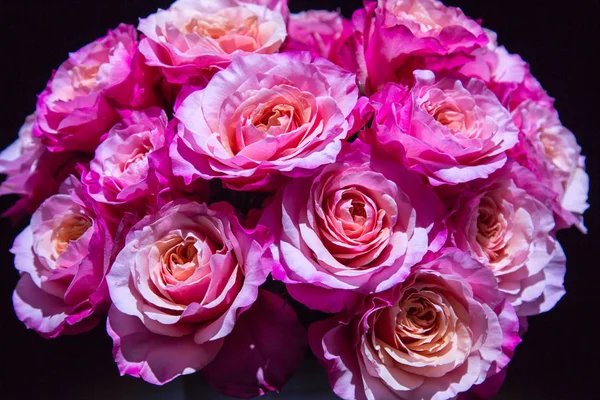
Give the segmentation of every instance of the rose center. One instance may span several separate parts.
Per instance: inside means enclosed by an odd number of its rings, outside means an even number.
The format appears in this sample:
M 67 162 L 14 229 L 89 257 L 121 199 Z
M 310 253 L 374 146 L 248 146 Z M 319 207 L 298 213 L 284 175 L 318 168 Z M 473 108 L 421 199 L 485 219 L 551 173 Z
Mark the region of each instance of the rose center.
M 99 70 L 101 64 L 91 65 L 93 66 L 78 65 L 72 68 L 69 72 L 71 76 L 72 82 L 73 87 L 77 90 L 88 90 L 94 87 L 96 83 Z
M 444 28 L 434 20 L 425 7 L 418 2 L 415 1 L 411 2 L 402 1 L 391 2 L 391 4 L 387 7 L 390 12 L 394 14 L 397 18 L 411 21 L 418 25 L 421 32 L 425 33 L 433 30 L 439 32 Z
M 256 115 L 252 121 L 254 126 L 262 131 L 267 132 L 273 127 L 283 127 L 286 131 L 295 129 L 299 124 L 297 119 L 297 115 L 293 106 L 284 104 L 274 106 L 270 109 L 264 110 Z
M 53 232 L 52 239 L 54 249 L 57 256 L 63 253 L 66 249 L 69 243 L 78 239 L 91 227 L 92 223 L 91 219 L 84 215 L 72 215 L 65 218 Z
M 209 19 L 193 19 L 184 26 L 182 33 L 186 34 L 190 34 L 194 33 L 202 37 L 208 37 L 214 39 L 220 39 L 229 34 L 230 33 L 234 33 L 240 35 L 252 35 L 257 32 L 258 26 L 258 17 L 254 15 L 244 19 L 241 24 L 235 24 L 233 20 L 224 16 L 214 15 Z
M 461 133 L 467 131 L 466 124 L 466 118 L 464 114 L 457 105 L 446 103 L 448 102 L 443 102 L 436 104 L 432 104 L 428 102 L 424 106 L 425 111 L 428 113 L 440 124 L 455 132 L 459 132 Z
M 145 160 L 150 152 L 152 152 L 152 145 L 146 145 L 140 148 L 136 148 L 129 158 L 126 162 L 122 164 L 122 168 L 121 172 L 126 171 L 131 165 L 135 165 L 140 163 Z
M 174 278 L 179 281 L 184 281 L 192 275 L 196 268 L 196 263 L 198 255 L 198 251 L 195 246 L 196 242 L 196 238 L 187 238 L 182 242 L 173 247 L 166 252 L 163 257 L 163 263 L 165 266 L 167 272 Z
M 400 331 L 419 331 L 423 329 L 428 329 L 435 325 L 437 315 L 430 301 L 426 299 L 420 298 L 403 305 L 403 309 L 399 319 L 399 323 L 397 329 Z
M 481 199 L 479 210 L 479 214 L 477 218 L 477 240 L 487 253 L 491 260 L 495 260 L 501 256 L 504 245 L 504 238 L 507 226 L 507 222 L 502 213 L 501 208 L 493 198 L 486 196 Z
M 540 135 L 540 140 L 544 148 L 545 152 L 551 160 L 554 165 L 562 171 L 569 173 L 572 171 L 572 165 L 569 158 L 565 153 L 565 150 L 560 140 L 554 135 L 543 133 Z
M 357 216 L 364 218 L 368 217 L 367 216 L 367 213 L 365 209 L 365 204 L 361 202 L 355 201 L 353 203 L 352 201 L 349 211 L 355 221 Z

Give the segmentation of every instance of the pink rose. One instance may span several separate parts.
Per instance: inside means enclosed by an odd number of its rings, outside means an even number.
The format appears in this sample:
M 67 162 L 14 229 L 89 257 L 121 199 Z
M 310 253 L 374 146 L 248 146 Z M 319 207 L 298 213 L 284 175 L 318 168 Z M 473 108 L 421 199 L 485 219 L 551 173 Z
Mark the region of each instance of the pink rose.
M 109 314 L 108 331 L 114 341 L 114 356 L 121 373 L 138 377 L 155 384 L 163 384 L 180 375 L 192 373 L 203 368 L 215 358 L 223 345 L 224 338 L 231 333 L 238 317 L 256 301 L 260 285 L 264 283 L 274 261 L 269 248 L 273 238 L 262 225 L 253 230 L 245 230 L 235 217 L 233 208 L 227 203 L 214 204 L 209 207 L 204 204 L 179 200 L 166 205 L 156 214 L 147 216 L 133 227 L 127 235 L 125 247 L 117 255 L 107 279 L 113 306 Z
M 89 172 L 84 176 L 83 181 L 88 187 L 89 193 L 96 201 L 112 204 L 121 204 L 129 202 L 148 196 L 156 196 L 162 187 L 167 185 L 166 173 L 171 171 L 161 171 L 161 167 L 168 157 L 168 141 L 167 128 L 168 120 L 164 111 L 158 108 L 151 108 L 144 111 L 135 111 L 129 116 L 111 128 L 106 139 L 96 148 L 95 157 L 90 163 Z
M 559 243 L 551 234 L 555 226 L 552 210 L 547 207 L 548 199 L 547 194 L 530 171 L 514 163 L 510 163 L 486 182 L 478 182 L 469 188 L 464 188 L 454 203 L 452 240 L 456 247 L 468 253 L 492 271 L 498 280 L 499 290 L 503 292 L 514 307 L 518 315 L 523 316 L 545 312 L 552 308 L 564 293 L 563 282 L 566 267 L 563 253 Z
M 352 23 L 343 17 L 337 12 L 322 10 L 310 10 L 295 14 L 291 14 L 288 23 L 288 39 L 283 47 L 287 51 L 309 51 L 314 55 L 323 57 L 339 65 L 345 65 L 340 58 L 343 44 L 353 33 Z
M 403 150 L 396 144 L 391 144 L 389 153 L 358 141 L 346 146 L 335 164 L 328 165 L 311 177 L 291 181 L 283 190 L 280 201 L 274 200 L 262 219 L 274 232 L 276 245 L 280 251 L 281 264 L 273 266 L 273 277 L 286 283 L 289 293 L 296 299 L 311 308 L 327 312 L 337 312 L 343 309 L 351 309 L 361 296 L 384 291 L 403 281 L 408 275 L 412 266 L 419 262 L 429 250 L 437 251 L 446 241 L 446 232 L 442 222 L 446 215 L 446 209 L 430 187 L 423 184 L 420 177 L 394 161 L 391 155 Z
M 35 172 L 37 161 L 46 150 L 39 140 L 32 135 L 32 131 L 36 116 L 35 114 L 31 114 L 26 119 L 23 125 L 18 132 L 18 139 L 0 153 L 0 174 L 7 175 L 7 179 L 0 185 L 0 195 L 15 194 L 28 195 L 29 193 L 25 186 L 28 179 Z
M 147 96 L 153 98 L 151 90 L 145 89 L 143 73 L 138 67 L 136 32 L 133 26 L 122 24 L 114 30 L 109 31 L 107 35 L 70 54 L 69 59 L 62 64 L 49 82 L 44 92 L 39 96 L 37 104 L 37 119 L 34 134 L 42 139 L 43 143 L 52 151 L 77 150 L 91 153 L 99 143 L 101 136 L 116 122 L 117 114 L 114 107 L 126 105 L 144 105 Z
M 139 29 L 146 37 L 140 42 L 140 50 L 145 57 L 147 65 L 160 68 L 167 80 L 172 83 L 183 84 L 192 76 L 202 75 L 210 68 L 222 69 L 226 67 L 236 55 L 245 55 L 255 53 L 268 54 L 277 52 L 286 37 L 286 27 L 282 14 L 267 7 L 272 6 L 279 10 L 283 9 L 281 2 L 269 1 L 256 2 L 237 0 L 178 0 L 167 10 L 161 10 L 140 21 Z
M 520 141 L 518 146 L 513 149 L 511 155 L 522 165 L 533 171 L 536 179 L 542 182 L 556 194 L 556 201 L 553 208 L 557 217 L 557 228 L 565 228 L 575 224 L 582 232 L 586 231 L 583 221 L 583 214 L 589 206 L 587 202 L 589 187 L 589 178 L 585 170 L 585 157 L 581 155 L 581 149 L 572 133 L 561 124 L 557 111 L 553 107 L 542 102 L 525 101 L 514 110 L 513 119 L 520 131 Z
M 446 6 L 435 0 L 379 0 L 378 2 L 365 1 L 365 8 L 355 12 L 353 22 L 357 31 L 355 45 L 359 53 L 359 77 L 364 79 L 366 93 L 372 93 L 382 88 L 386 82 L 412 83 L 414 69 L 435 69 L 442 64 L 447 68 L 458 66 L 469 60 L 468 53 L 477 48 L 484 46 L 488 40 L 481 26 L 464 15 L 460 9 Z
M 518 55 L 509 53 L 503 46 L 498 46 L 496 33 L 485 28 L 484 30 L 489 39 L 489 43 L 484 47 L 476 49 L 470 54 L 473 59 L 460 66 L 457 70 L 463 75 L 484 81 L 489 89 L 493 91 L 504 106 L 511 111 L 524 101 L 529 99 L 544 103 L 550 106 L 553 102 L 539 83 L 531 74 L 528 64 Z
M 12 218 L 15 222 L 25 215 L 33 213 L 45 199 L 58 192 L 59 186 L 70 174 L 75 173 L 75 166 L 80 162 L 88 162 L 88 156 L 71 152 L 54 153 L 47 150 L 40 140 L 33 135 L 34 124 L 37 116 L 33 114 L 26 118 L 25 122 L 19 131 L 19 138 L 7 148 L 0 153 L 0 173 L 7 176 L 6 180 L 0 185 L 0 196 L 16 194 L 23 197 L 1 216 Z
M 174 115 L 180 122 L 177 135 L 170 149 L 175 175 L 183 177 L 187 183 L 199 178 L 206 179 L 220 178 L 229 188 L 240 190 L 270 190 L 276 187 L 277 178 L 281 174 L 288 176 L 306 175 L 319 166 L 333 162 L 349 129 L 348 119 L 357 101 L 357 87 L 353 75 L 321 58 L 314 58 L 308 53 L 289 53 L 269 55 L 254 55 L 236 58 L 227 69 L 216 74 L 205 89 L 188 94 Z
M 99 209 L 86 195 L 80 183 L 72 178 L 63 185 L 62 192 L 47 199 L 33 215 L 29 226 L 17 237 L 11 250 L 15 257 L 15 266 L 22 274 L 13 295 L 14 308 L 18 318 L 29 328 L 37 331 L 40 335 L 50 338 L 63 334 L 74 334 L 89 330 L 99 322 L 102 312 L 108 309 L 108 294 L 105 281 L 105 275 L 108 270 L 113 241 L 111 232 Z
M 315 323 L 309 328 L 309 342 L 314 353 L 326 366 L 334 392 L 343 399 L 422 399 L 443 400 L 450 399 L 498 375 L 508 363 L 520 339 L 518 335 L 518 320 L 512 308 L 497 289 L 495 278 L 489 270 L 465 254 L 451 249 L 439 258 L 415 269 L 405 282 L 389 291 L 366 299 L 362 310 L 352 318 L 342 316 Z
M 431 184 L 435 186 L 461 183 L 487 177 L 506 163 L 506 151 L 516 144 L 518 137 L 518 130 L 514 125 L 510 114 L 500 103 L 496 97 L 481 81 L 474 79 L 464 81 L 451 78 L 437 79 L 431 71 L 415 71 L 416 84 L 411 90 L 394 84 L 389 84 L 372 98 L 376 112 L 374 127 L 378 140 L 384 143 L 396 141 L 402 144 L 406 151 L 406 161 L 411 168 L 426 176 Z
M 288 5 L 289 0 L 239 0 L 240 2 L 245 3 L 262 5 L 272 10 L 279 12 L 283 17 L 287 21 L 290 15 L 290 11 Z

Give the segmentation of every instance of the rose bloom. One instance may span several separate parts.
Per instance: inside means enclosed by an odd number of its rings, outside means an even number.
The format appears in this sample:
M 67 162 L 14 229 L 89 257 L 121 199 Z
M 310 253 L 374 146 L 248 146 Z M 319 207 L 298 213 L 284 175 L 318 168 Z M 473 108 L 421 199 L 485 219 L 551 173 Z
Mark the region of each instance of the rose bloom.
M 528 64 L 518 55 L 509 53 L 505 47 L 498 45 L 496 32 L 484 29 L 489 41 L 487 45 L 471 52 L 472 59 L 458 68 L 460 73 L 471 78 L 476 78 L 485 82 L 488 88 L 494 92 L 500 101 L 511 112 L 525 100 L 533 100 L 551 106 L 554 100 L 549 97 L 538 81 L 532 76 Z
M 81 184 L 71 177 L 61 189 L 61 193 L 48 198 L 32 216 L 30 225 L 17 237 L 11 250 L 15 257 L 15 268 L 21 272 L 21 276 L 13 295 L 13 303 L 17 317 L 30 329 L 34 329 L 42 336 L 52 338 L 62 334 L 76 334 L 90 329 L 98 323 L 109 304 L 105 279 L 113 243 L 110 226 L 104 219 L 100 209 L 87 196 Z
M 71 173 L 75 172 L 75 166 L 78 162 L 87 161 L 86 156 L 77 155 L 73 152 L 54 153 L 47 150 L 40 140 L 32 135 L 36 118 L 36 114 L 32 114 L 27 117 L 18 134 L 18 139 L 0 153 L 0 173 L 7 176 L 0 186 L 0 196 L 15 194 L 22 196 L 12 207 L 5 212 L 3 216 L 12 218 L 16 222 L 25 214 L 32 214 L 45 199 L 58 192 L 59 186 Z
M 323 57 L 339 65 L 344 65 L 344 62 L 340 58 L 345 50 L 343 46 L 344 42 L 353 34 L 353 30 L 351 22 L 341 16 L 338 12 L 322 10 L 310 10 L 295 14 L 291 14 L 288 23 L 288 38 L 284 46 L 284 51 L 308 51 L 315 55 Z
M 583 214 L 589 206 L 588 202 L 589 178 L 585 170 L 585 157 L 581 155 L 581 150 L 573 133 L 563 126 L 559 119 L 558 113 L 552 106 L 542 102 L 525 101 L 514 110 L 513 118 L 520 131 L 520 141 L 511 154 L 518 162 L 534 172 L 536 179 L 542 182 L 556 194 L 556 200 L 553 208 L 557 217 L 557 228 L 566 228 L 575 224 L 582 232 L 586 231 L 583 221 Z
M 317 167 L 334 161 L 348 132 L 351 113 L 357 101 L 358 91 L 354 76 L 322 58 L 314 58 L 308 53 L 291 53 L 289 54 L 257 55 L 236 58 L 227 69 L 216 74 L 205 89 L 191 93 L 182 102 L 175 115 L 179 122 L 178 132 L 170 151 L 175 175 L 180 176 L 188 183 L 196 179 L 221 179 L 227 187 L 239 190 L 274 190 L 279 174 L 292 177 L 308 174 Z
M 163 159 L 168 157 L 168 138 L 166 134 L 168 119 L 165 112 L 158 108 L 151 108 L 144 111 L 135 111 L 111 128 L 106 138 L 95 151 L 95 158 L 90 162 L 89 173 L 84 176 L 83 181 L 88 187 L 90 195 L 97 201 L 112 204 L 120 204 L 133 201 L 142 197 L 152 195 L 156 196 L 161 184 L 166 186 L 167 177 L 160 173 L 161 164 L 167 161 Z
M 166 79 L 172 83 L 183 84 L 192 76 L 201 75 L 209 68 L 225 68 L 235 56 L 255 53 L 268 54 L 277 52 L 286 37 L 286 27 L 282 14 L 267 7 L 272 6 L 279 10 L 282 2 L 270 2 L 274 4 L 253 4 L 249 1 L 233 0 L 178 0 L 167 10 L 161 10 L 140 21 L 138 29 L 146 36 L 140 43 L 140 50 L 145 57 L 148 65 L 160 68 Z
M 486 398 L 492 397 L 494 389 L 481 384 L 489 377 L 494 378 L 506 367 L 520 339 L 518 335 L 519 324 L 513 309 L 497 289 L 495 277 L 489 270 L 464 253 L 452 250 L 436 259 L 415 269 L 405 281 L 388 292 L 366 298 L 361 310 L 353 317 L 341 316 L 312 324 L 309 330 L 309 342 L 314 353 L 326 366 L 334 392 L 343 399 L 430 399 L 437 400 L 454 399 L 460 393 L 475 389 Z
M 23 125 L 18 132 L 18 139 L 0 153 L 0 174 L 7 175 L 7 178 L 0 187 L 0 195 L 15 194 L 28 195 L 28 191 L 25 186 L 26 182 L 35 170 L 35 166 L 36 162 L 44 152 L 45 148 L 37 138 L 33 137 L 32 132 L 33 126 L 36 118 L 36 114 L 31 114 L 26 119 Z
M 258 295 L 258 287 L 264 283 L 274 261 L 269 248 L 272 242 L 271 234 L 262 225 L 251 231 L 241 227 L 230 204 L 222 203 L 210 205 L 180 200 L 166 205 L 155 214 L 147 216 L 134 226 L 127 235 L 124 248 L 118 253 L 107 279 L 113 306 L 109 312 L 108 331 L 114 342 L 114 356 L 121 373 L 138 377 L 155 384 L 163 384 L 182 374 L 192 373 L 203 368 L 215 358 L 223 344 L 223 340 L 232 330 L 239 316 L 254 303 Z
M 564 254 L 558 242 L 551 234 L 555 226 L 552 210 L 546 206 L 548 199 L 547 194 L 530 171 L 512 162 L 488 181 L 465 188 L 454 202 L 452 220 L 452 240 L 456 247 L 466 252 L 493 271 L 498 281 L 499 290 L 505 293 L 507 298 L 515 308 L 518 315 L 525 316 L 545 312 L 552 308 L 564 293 L 563 280 L 566 268 Z
M 273 266 L 273 277 L 286 283 L 289 293 L 296 299 L 311 308 L 327 312 L 337 312 L 343 309 L 351 309 L 361 296 L 386 290 L 402 281 L 408 276 L 411 267 L 421 260 L 429 250 L 437 251 L 446 240 L 446 231 L 442 223 L 446 215 L 446 209 L 430 187 L 424 184 L 416 173 L 407 170 L 390 155 L 402 151 L 397 144 L 391 146 L 389 153 L 358 141 L 348 144 L 335 163 L 324 167 L 312 177 L 292 180 L 283 190 L 280 201 L 274 200 L 261 219 L 274 231 L 276 245 L 280 252 L 281 264 Z
M 381 0 L 365 2 L 365 8 L 357 10 L 352 18 L 356 31 L 355 42 L 348 44 L 357 50 L 359 75 L 367 93 L 372 93 L 382 88 L 388 82 L 411 83 L 413 79 L 412 72 L 417 69 L 434 69 L 442 64 L 447 68 L 454 68 L 470 60 L 468 53 L 475 49 L 486 45 L 488 40 L 481 26 L 476 22 L 465 16 L 460 9 L 446 6 L 435 0 Z
M 431 184 L 435 186 L 457 184 L 487 177 L 506 163 L 506 151 L 516 144 L 518 137 L 518 130 L 514 125 L 510 114 L 499 102 L 495 95 L 481 81 L 474 79 L 464 81 L 451 78 L 437 79 L 431 71 L 415 71 L 416 84 L 410 91 L 406 88 L 395 84 L 388 84 L 383 90 L 372 97 L 372 103 L 377 111 L 373 126 L 379 141 L 386 143 L 394 141 L 400 142 L 406 150 L 406 161 L 411 168 L 426 176 Z
M 69 59 L 61 65 L 38 98 L 36 127 L 34 132 L 51 151 L 74 150 L 92 152 L 100 141 L 100 137 L 116 122 L 117 115 L 113 106 L 126 105 L 140 105 L 154 98 L 150 90 L 145 89 L 146 76 L 138 68 L 136 54 L 137 49 L 136 32 L 133 26 L 121 24 L 115 30 L 109 31 L 107 35 L 70 54 Z
M 67 177 L 76 161 L 73 154 L 69 152 L 58 155 L 47 151 L 39 139 L 34 137 L 32 133 L 36 115 L 32 114 L 27 117 L 18 134 L 18 139 L 0 153 L 0 173 L 7 176 L 0 186 L 0 196 L 14 194 L 22 196 L 19 201 L 3 214 L 3 216 L 10 216 L 16 221 L 25 213 L 32 213 L 48 197 L 56 193 L 61 183 Z

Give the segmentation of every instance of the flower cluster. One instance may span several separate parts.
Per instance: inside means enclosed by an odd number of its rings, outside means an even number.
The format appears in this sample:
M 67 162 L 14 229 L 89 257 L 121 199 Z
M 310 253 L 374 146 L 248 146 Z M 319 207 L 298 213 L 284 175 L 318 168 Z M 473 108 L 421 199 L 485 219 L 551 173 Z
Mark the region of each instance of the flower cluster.
M 498 45 L 496 35 L 462 13 L 435 0 L 368 0 L 349 20 L 329 10 L 290 14 L 286 0 L 182 0 L 141 20 L 137 28 L 123 24 L 75 52 L 55 71 L 14 143 L 0 154 L 1 194 L 18 194 L 22 198 L 5 214 L 15 218 L 31 213 L 31 224 L 16 238 L 12 251 L 21 276 L 13 295 L 16 316 L 29 328 L 48 338 L 90 330 L 105 318 L 119 371 L 159 385 L 198 370 L 213 387 L 231 396 L 252 397 L 282 388 L 309 347 L 327 370 L 333 391 L 343 399 L 449 399 L 492 396 L 498 389 L 529 317 L 549 310 L 562 298 L 566 259 L 555 232 L 573 226 L 583 231 L 589 184 L 581 151 L 573 134 L 562 125 L 549 97 L 521 58 Z M 302 322 L 295 315 L 299 310 L 311 317 Z

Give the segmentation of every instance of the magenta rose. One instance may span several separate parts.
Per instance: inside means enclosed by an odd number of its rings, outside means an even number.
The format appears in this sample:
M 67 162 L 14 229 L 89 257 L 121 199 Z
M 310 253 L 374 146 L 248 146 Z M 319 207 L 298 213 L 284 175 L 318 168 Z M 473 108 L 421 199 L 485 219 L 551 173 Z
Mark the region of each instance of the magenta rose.
M 135 111 L 111 128 L 106 138 L 96 149 L 95 158 L 90 162 L 89 172 L 84 176 L 83 181 L 88 187 L 89 193 L 96 201 L 112 204 L 121 204 L 133 201 L 146 196 L 157 196 L 161 186 L 166 185 L 167 178 L 163 175 L 171 171 L 160 171 L 161 164 L 168 158 L 168 137 L 166 133 L 168 120 L 165 112 L 158 108 L 151 108 L 144 111 Z
M 396 143 L 392 145 L 389 152 L 357 141 L 346 146 L 335 163 L 326 166 L 313 176 L 291 181 L 282 191 L 280 201 L 274 200 L 263 216 L 263 221 L 270 226 L 275 235 L 275 243 L 280 252 L 281 264 L 273 266 L 273 277 L 286 283 L 289 293 L 297 300 L 311 308 L 327 312 L 337 312 L 343 309 L 351 309 L 362 296 L 387 290 L 406 279 L 412 267 L 422 259 L 428 251 L 437 251 L 446 241 L 446 232 L 442 222 L 446 215 L 446 209 L 430 187 L 424 184 L 416 173 L 409 171 L 391 155 L 402 150 Z
M 166 79 L 172 83 L 183 84 L 191 77 L 205 74 L 209 68 L 224 69 L 235 56 L 257 53 L 268 54 L 277 52 L 285 39 L 286 35 L 286 24 L 280 10 L 287 9 L 287 3 L 279 1 L 206 0 L 178 0 L 167 10 L 161 10 L 140 21 L 139 29 L 145 36 L 140 45 L 140 50 L 145 57 L 147 65 L 160 68 Z
M 413 71 L 417 69 L 437 69 L 442 65 L 446 68 L 454 68 L 470 60 L 468 53 L 475 49 L 486 45 L 488 40 L 481 26 L 476 22 L 465 16 L 460 9 L 446 6 L 435 0 L 380 0 L 376 1 L 365 1 L 365 8 L 356 11 L 352 19 L 356 30 L 355 41 L 349 45 L 357 50 L 359 75 L 367 93 L 373 93 L 382 88 L 387 82 L 410 83 L 413 79 Z
M 546 191 L 537 181 L 535 176 L 524 168 L 512 162 L 486 182 L 478 182 L 471 187 L 463 189 L 453 205 L 454 211 L 452 215 L 452 240 L 456 247 L 468 253 L 492 271 L 498 280 L 499 291 L 503 291 L 519 316 L 525 316 L 545 312 L 552 308 L 564 293 L 563 282 L 566 267 L 564 254 L 559 244 L 552 234 L 555 226 L 552 210 L 547 206 L 549 199 Z
M 15 268 L 21 272 L 21 276 L 13 295 L 13 303 L 17 317 L 29 328 L 48 338 L 52 338 L 62 334 L 76 334 L 90 329 L 98 323 L 109 304 L 105 275 L 108 271 L 113 242 L 112 232 L 101 211 L 85 193 L 82 185 L 73 178 L 64 183 L 61 193 L 48 198 L 32 216 L 30 225 L 17 237 L 11 250 L 15 257 Z
M 107 279 L 113 306 L 109 312 L 108 331 L 114 342 L 114 356 L 121 373 L 138 377 L 155 384 L 163 384 L 180 375 L 192 373 L 203 368 L 215 358 L 223 346 L 224 338 L 231 333 L 238 319 L 257 299 L 260 284 L 264 283 L 274 261 L 271 253 L 272 235 L 261 225 L 253 230 L 245 230 L 235 217 L 233 208 L 227 203 L 208 205 L 179 200 L 166 205 L 154 215 L 148 215 L 133 227 L 127 235 L 124 248 L 118 254 Z
M 497 289 L 496 280 L 490 270 L 465 254 L 451 249 L 435 260 L 415 268 L 404 282 L 387 292 L 367 298 L 359 311 L 352 317 L 342 316 L 315 323 L 309 328 L 309 343 L 314 353 L 326 366 L 332 388 L 337 395 L 346 400 L 387 399 L 428 399 L 439 400 L 454 399 L 459 394 L 475 388 L 487 398 L 492 396 L 484 382 L 499 375 L 508 363 L 520 339 L 518 335 L 519 324 L 513 309 Z
M 313 58 L 308 52 L 270 55 L 254 55 L 236 58 L 227 69 L 216 74 L 205 89 L 191 93 L 182 102 L 175 115 L 179 122 L 178 132 L 170 151 L 175 175 L 183 177 L 187 183 L 199 178 L 206 179 L 220 178 L 228 188 L 239 190 L 270 190 L 275 188 L 279 174 L 293 177 L 308 174 L 317 167 L 334 161 L 349 130 L 348 120 L 357 101 L 358 91 L 354 76 L 322 58 Z
M 514 110 L 513 118 L 520 131 L 520 142 L 513 150 L 511 154 L 520 164 L 533 171 L 536 179 L 543 183 L 555 193 L 556 199 L 553 208 L 557 217 L 557 228 L 565 228 L 575 224 L 582 232 L 586 231 L 583 221 L 583 214 L 589 206 L 588 202 L 589 178 L 585 169 L 585 157 L 581 155 L 581 148 L 578 144 L 573 133 L 563 126 L 559 119 L 558 113 L 552 106 L 542 102 L 525 101 Z
M 109 31 L 107 35 L 70 54 L 69 59 L 60 66 L 38 99 L 36 112 L 37 118 L 34 132 L 51 151 L 75 150 L 92 152 L 99 143 L 101 137 L 117 120 L 116 108 L 124 107 L 133 108 L 154 100 L 154 93 L 145 86 L 150 86 L 150 79 L 140 67 L 137 46 L 136 32 L 133 26 L 121 24 L 114 30 Z
M 288 38 L 284 46 L 284 51 L 308 51 L 315 55 L 323 57 L 339 65 L 345 65 L 341 58 L 345 50 L 343 44 L 353 33 L 353 28 L 351 22 L 343 17 L 337 12 L 322 10 L 310 10 L 295 14 L 291 14 L 288 23 Z
M 406 161 L 411 168 L 426 176 L 431 184 L 435 186 L 461 183 L 487 177 L 506 163 L 507 158 L 506 151 L 516 144 L 518 137 L 518 131 L 512 121 L 511 115 L 500 103 L 494 94 L 485 86 L 484 82 L 474 79 L 463 81 L 458 79 L 448 78 L 437 79 L 431 71 L 415 71 L 416 84 L 411 90 L 395 84 L 388 84 L 383 90 L 372 97 L 373 106 L 377 110 L 373 126 L 378 139 L 384 143 L 396 141 L 402 144 L 406 152 Z

